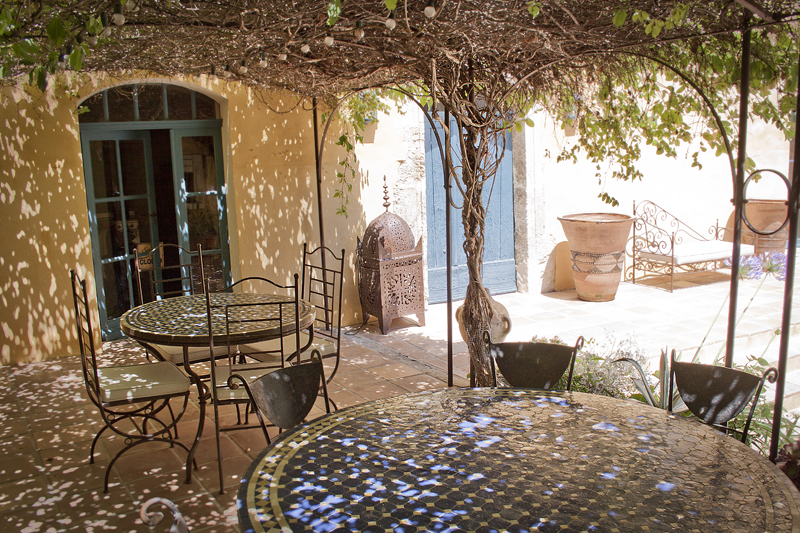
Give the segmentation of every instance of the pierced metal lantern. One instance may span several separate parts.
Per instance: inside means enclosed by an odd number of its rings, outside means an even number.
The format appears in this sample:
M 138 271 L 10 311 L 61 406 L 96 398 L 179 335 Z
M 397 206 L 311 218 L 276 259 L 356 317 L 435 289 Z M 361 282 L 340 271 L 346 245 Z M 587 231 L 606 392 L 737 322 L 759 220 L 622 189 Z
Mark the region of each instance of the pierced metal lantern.
M 424 325 L 424 291 L 422 249 L 422 238 L 414 246 L 414 236 L 408 224 L 401 217 L 389 212 L 388 186 L 384 184 L 384 206 L 387 210 L 371 222 L 366 230 L 362 241 L 358 239 L 358 256 L 359 292 L 364 324 L 368 321 L 370 315 L 378 317 L 381 333 L 386 334 L 393 318 L 415 314 L 420 325 Z

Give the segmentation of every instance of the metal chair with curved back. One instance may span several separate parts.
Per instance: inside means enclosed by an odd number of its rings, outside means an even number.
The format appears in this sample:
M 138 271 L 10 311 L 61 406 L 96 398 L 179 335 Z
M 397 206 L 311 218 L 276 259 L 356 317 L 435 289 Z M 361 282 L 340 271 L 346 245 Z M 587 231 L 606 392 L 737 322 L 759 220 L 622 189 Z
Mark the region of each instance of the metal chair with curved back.
M 345 249 L 341 249 L 341 255 L 337 257 L 330 248 L 322 247 L 309 251 L 308 244 L 303 243 L 302 274 L 300 297 L 315 309 L 315 320 L 308 333 L 301 331 L 300 336 L 304 355 L 316 349 L 324 360 L 333 359 L 333 365 L 327 376 L 327 383 L 331 382 L 338 369 L 340 361 L 342 289 L 343 282 Z M 267 341 L 263 343 L 244 345 L 240 346 L 240 352 L 254 359 L 259 359 L 257 352 L 267 350 L 276 341 Z
M 333 402 L 329 399 L 323 364 L 320 354 L 317 350 L 313 350 L 309 361 L 279 369 L 250 381 L 238 374 L 230 375 L 229 384 L 233 389 L 242 382 L 254 406 L 267 443 L 271 443 L 264 418 L 281 430 L 291 429 L 303 422 L 313 407 L 321 390 L 323 395 L 326 413 L 330 413 Z
M 574 346 L 537 342 L 508 342 L 493 344 L 488 332 L 484 332 L 484 340 L 493 362 L 492 371 L 494 386 L 497 386 L 497 369 L 511 387 L 524 388 L 549 389 L 554 388 L 568 369 L 567 385 L 566 390 L 571 391 L 574 366 L 578 351 L 583 347 L 584 339 L 579 337 Z
M 167 298 L 205 293 L 205 273 L 201 244 L 194 252 L 178 245 L 167 243 L 162 243 L 143 254 L 135 253 L 134 269 L 140 304 Z M 149 354 L 162 361 L 168 361 L 180 366 L 184 366 L 184 349 L 188 352 L 189 363 L 204 362 L 209 361 L 209 351 L 203 347 L 181 347 L 148 343 L 144 346 Z M 216 350 L 215 357 L 222 357 L 227 353 L 223 350 Z
M 284 286 L 266 278 L 258 277 L 243 278 L 220 292 L 242 292 L 246 288 L 263 287 L 273 296 L 276 290 L 286 297 L 269 299 L 262 302 L 244 302 L 221 305 L 213 304 L 210 291 L 206 292 L 208 331 L 213 331 L 214 316 L 224 325 L 225 341 L 224 346 L 215 346 L 214 335 L 209 335 L 209 353 L 217 353 L 218 348 L 225 350 L 226 355 L 210 366 L 211 373 L 210 394 L 214 409 L 214 418 L 220 486 L 220 494 L 224 493 L 220 432 L 253 428 L 246 419 L 242 421 L 239 407 L 245 406 L 245 416 L 251 403 L 246 389 L 231 385 L 229 379 L 234 374 L 238 374 L 240 378 L 250 382 L 278 368 L 284 368 L 289 357 L 298 358 L 301 348 L 299 344 L 299 298 L 299 276 L 294 274 L 292 284 Z M 231 340 L 239 329 L 253 328 L 276 331 L 277 338 L 255 355 L 259 358 L 251 362 L 239 352 L 237 343 Z M 221 405 L 236 405 L 237 424 L 221 427 L 219 409 Z M 292 324 L 289 331 L 287 324 L 290 320 Z
M 199 431 L 191 449 L 175 439 L 174 432 L 179 421 L 187 409 L 191 382 L 176 366 L 168 362 L 159 362 L 136 365 L 114 366 L 98 366 L 85 280 L 80 279 L 75 270 L 70 270 L 79 346 L 84 380 L 89 399 L 97 408 L 104 424 L 95 436 L 90 449 L 90 462 L 94 463 L 94 450 L 101 435 L 109 430 L 123 438 L 126 444 L 111 460 L 105 469 L 104 492 L 108 493 L 109 477 L 115 462 L 130 449 L 146 442 L 163 442 L 179 446 L 187 452 L 186 475 L 187 484 L 191 481 L 194 452 L 199 440 Z M 182 406 L 175 416 L 170 404 L 171 399 L 182 399 Z M 156 416 L 166 408 L 170 415 L 171 423 L 165 423 Z M 201 405 L 200 420 L 204 418 L 204 406 Z
M 758 400 L 766 380 L 773 384 L 776 380 L 778 373 L 777 369 L 770 367 L 760 377 L 750 373 L 722 366 L 675 361 L 676 351 L 672 350 L 671 355 L 668 412 L 673 410 L 673 392 L 676 386 L 681 398 L 690 412 L 703 422 L 728 434 L 733 434 L 745 443 Z M 748 403 L 752 403 L 743 430 L 728 427 L 728 422 L 738 416 L 746 407 Z

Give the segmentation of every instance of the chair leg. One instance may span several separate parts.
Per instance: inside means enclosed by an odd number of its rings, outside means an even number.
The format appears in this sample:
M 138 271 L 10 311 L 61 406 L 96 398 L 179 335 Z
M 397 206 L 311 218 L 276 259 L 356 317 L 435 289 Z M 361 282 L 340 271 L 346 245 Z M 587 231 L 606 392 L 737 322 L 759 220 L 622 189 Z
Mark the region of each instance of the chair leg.
M 196 470 L 198 467 L 195 458 L 195 453 L 198 445 L 204 428 L 206 405 L 205 398 L 201 395 L 199 401 L 199 411 L 200 409 L 198 424 L 198 429 L 192 446 L 187 456 L 186 471 L 186 483 L 189 484 L 192 482 L 192 464 Z
M 219 494 L 225 494 L 224 489 L 222 465 L 222 461 L 220 443 L 219 411 L 217 402 L 213 400 L 214 404 L 214 412 L 215 434 L 218 462 L 218 469 L 220 489 Z M 237 407 L 237 416 L 238 414 L 238 405 Z
M 105 430 L 110 428 L 107 422 L 106 425 L 98 431 L 93 440 L 92 444 L 90 448 L 90 464 L 94 464 L 94 454 L 97 443 L 101 435 Z

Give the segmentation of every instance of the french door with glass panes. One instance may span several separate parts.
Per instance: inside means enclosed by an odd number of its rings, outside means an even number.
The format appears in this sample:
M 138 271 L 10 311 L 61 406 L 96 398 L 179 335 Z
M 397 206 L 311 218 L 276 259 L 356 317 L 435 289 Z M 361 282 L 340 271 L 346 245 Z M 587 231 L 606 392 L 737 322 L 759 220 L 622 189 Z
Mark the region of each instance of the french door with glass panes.
M 100 325 L 104 340 L 120 338 L 119 318 L 127 310 L 141 303 L 133 275 L 135 251 L 143 252 L 160 243 L 176 244 L 193 251 L 202 245 L 205 273 L 212 290 L 221 288 L 230 282 L 230 273 L 220 128 L 181 127 L 165 129 L 139 130 L 115 130 L 106 128 L 81 132 L 87 199 L 89 210 Z M 188 258 L 181 258 L 182 263 L 188 262 Z

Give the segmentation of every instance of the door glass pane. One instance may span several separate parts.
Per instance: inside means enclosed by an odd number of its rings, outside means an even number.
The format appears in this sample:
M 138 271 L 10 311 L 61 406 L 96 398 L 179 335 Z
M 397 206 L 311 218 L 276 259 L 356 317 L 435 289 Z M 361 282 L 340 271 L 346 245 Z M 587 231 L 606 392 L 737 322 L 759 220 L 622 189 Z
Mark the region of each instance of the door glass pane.
M 219 118 L 219 104 L 211 98 L 196 91 L 195 96 L 196 117 L 198 120 L 205 119 L 215 119 Z
M 217 292 L 221 290 L 225 287 L 223 269 L 222 253 L 215 253 L 213 254 L 203 254 L 203 266 L 204 274 L 209 283 L 209 290 L 212 292 Z M 195 257 L 194 262 L 198 261 Z
M 103 198 L 115 197 L 120 195 L 117 167 L 116 141 L 90 141 L 90 154 L 92 169 L 92 177 L 94 188 L 94 197 L 98 199 Z
M 123 182 L 123 190 L 124 194 L 129 196 L 134 195 L 147 194 L 147 184 L 145 166 L 145 148 L 144 141 L 140 140 L 120 140 L 119 145 Z
M 184 175 L 187 192 L 207 192 L 216 191 L 216 167 L 214 155 L 214 140 L 212 136 L 203 136 L 199 137 L 182 137 Z
M 162 85 L 156 84 L 138 85 L 138 95 L 139 121 L 149 121 L 164 120 L 164 115 L 163 94 Z
M 203 250 L 212 250 L 220 248 L 219 225 L 219 214 L 216 195 L 210 195 L 208 196 L 195 196 L 187 199 L 187 218 L 190 246 L 190 250 L 196 250 L 198 244 L 202 245 Z
M 136 250 L 150 249 L 151 245 L 150 220 L 148 209 L 148 200 L 144 198 L 143 199 L 131 200 L 126 202 L 129 252 L 131 254 Z
M 102 266 L 103 283 L 107 316 L 108 320 L 118 318 L 126 311 L 130 308 L 130 299 L 127 274 L 126 261 L 117 261 L 106 264 Z
M 107 95 L 109 115 L 109 121 L 114 122 L 134 121 L 134 110 L 133 85 L 128 85 L 112 88 L 107 91 Z
M 192 120 L 191 97 L 191 91 L 183 87 L 169 85 L 167 88 L 167 96 L 169 120 Z
M 87 123 L 104 122 L 103 93 L 101 92 L 88 97 L 82 104 L 81 107 L 86 110 L 79 115 L 79 123 Z
M 124 246 L 124 239 L 122 229 L 122 216 L 119 202 L 97 203 L 96 208 L 99 244 L 101 259 L 106 259 L 123 255 L 125 253 Z

